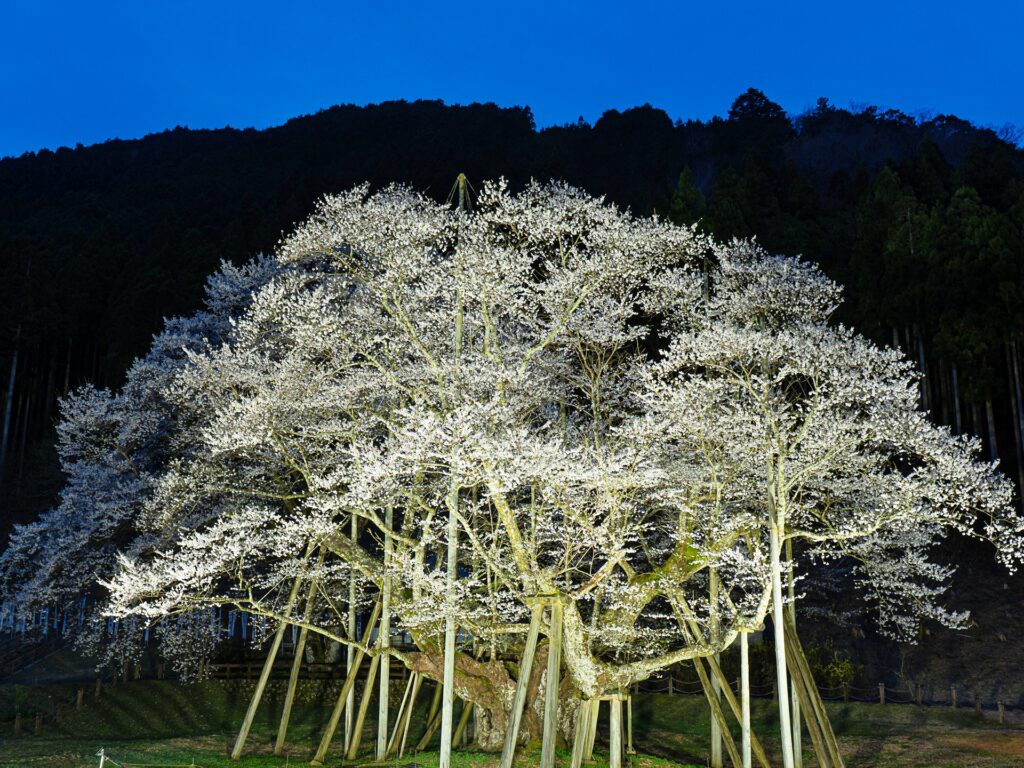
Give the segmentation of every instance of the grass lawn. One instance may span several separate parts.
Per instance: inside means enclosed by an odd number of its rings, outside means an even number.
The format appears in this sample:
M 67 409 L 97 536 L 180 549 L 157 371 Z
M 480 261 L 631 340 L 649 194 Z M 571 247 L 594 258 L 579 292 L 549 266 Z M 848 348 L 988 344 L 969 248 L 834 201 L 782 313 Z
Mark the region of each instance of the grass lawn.
M 334 700 L 322 683 L 303 683 L 292 717 L 288 753 L 278 758 L 270 753 L 281 709 L 277 695 L 260 708 L 243 760 L 231 763 L 226 756 L 249 698 L 251 683 L 213 681 L 191 685 L 168 681 L 139 681 L 105 687 L 98 701 L 89 686 L 82 710 L 73 709 L 76 685 L 64 684 L 18 687 L 0 684 L 0 765 L 12 768 L 75 768 L 98 765 L 98 749 L 122 766 L 189 766 L 250 768 L 307 764 Z M 1024 764 L 1024 724 L 1000 726 L 991 717 L 979 719 L 973 711 L 894 705 L 850 704 L 830 705 L 830 714 L 849 768 L 1021 768 Z M 634 698 L 634 741 L 639 754 L 628 758 L 632 768 L 706 765 L 709 722 L 705 703 L 696 696 L 641 695 Z M 770 701 L 754 701 L 754 726 L 770 755 L 778 751 L 778 723 Z M 454 762 L 460 768 L 495 768 L 497 756 L 462 750 Z M 59 702 L 63 713 L 59 723 L 47 716 L 40 736 L 33 735 L 34 711 L 54 712 Z M 596 766 L 606 766 L 606 715 L 603 711 Z M 15 738 L 12 722 L 15 704 L 25 713 L 22 736 Z M 518 761 L 523 768 L 539 763 L 538 750 L 527 750 Z M 416 755 L 415 762 L 425 767 L 437 765 L 436 751 Z M 327 766 L 342 765 L 340 745 L 329 755 Z M 364 746 L 369 750 L 375 725 L 368 721 Z M 805 767 L 814 765 L 809 742 L 805 742 Z M 409 743 L 414 743 L 422 726 L 422 718 L 414 724 Z M 411 756 L 390 765 L 408 765 L 415 760 Z M 559 752 L 560 763 L 568 765 L 568 752 Z

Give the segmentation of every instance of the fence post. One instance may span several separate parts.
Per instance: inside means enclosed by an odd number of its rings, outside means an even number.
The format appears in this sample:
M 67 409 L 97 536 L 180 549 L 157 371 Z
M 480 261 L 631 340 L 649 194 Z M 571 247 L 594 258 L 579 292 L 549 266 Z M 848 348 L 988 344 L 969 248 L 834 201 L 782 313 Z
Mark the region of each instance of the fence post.
M 843 682 L 843 700 L 844 704 L 849 703 L 850 687 L 849 682 Z
M 77 691 L 75 708 L 78 710 L 82 709 L 84 704 L 84 688 L 80 686 Z
M 981 716 L 982 712 L 982 708 L 980 696 L 977 692 L 974 692 L 973 697 L 975 711 L 978 716 Z
M 15 713 L 14 728 L 14 733 L 15 737 L 21 736 L 22 730 L 22 716 L 20 712 Z
M 97 676 L 95 682 L 95 687 L 94 698 L 98 700 L 101 696 L 102 684 L 102 678 L 99 676 Z
M 999 723 L 1004 726 L 1005 723 L 1005 717 L 1004 704 L 1001 698 L 997 703 L 999 718 Z
M 956 685 L 951 685 L 951 705 L 953 709 L 957 709 L 957 689 Z
M 915 697 L 917 705 L 919 706 L 923 705 L 923 685 L 918 685 L 916 689 Z
M 885 683 L 878 683 L 879 695 L 879 703 L 884 706 L 885 703 Z
M 670 671 L 668 678 L 668 695 L 673 695 L 674 693 L 673 677 Z
M 43 716 L 41 711 L 37 711 L 35 718 L 34 729 L 34 735 L 38 736 L 41 735 L 42 729 L 42 724 Z

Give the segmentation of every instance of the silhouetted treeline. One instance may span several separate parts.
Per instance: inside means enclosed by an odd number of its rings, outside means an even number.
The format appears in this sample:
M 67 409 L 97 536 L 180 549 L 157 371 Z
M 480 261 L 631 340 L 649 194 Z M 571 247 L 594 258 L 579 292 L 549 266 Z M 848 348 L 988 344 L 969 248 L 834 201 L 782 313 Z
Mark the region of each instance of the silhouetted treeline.
M 757 90 L 740 95 L 725 118 L 674 123 L 663 111 L 646 106 L 606 113 L 592 126 L 584 122 L 537 131 L 529 109 L 479 105 L 453 107 L 437 102 L 391 102 L 369 107 L 339 106 L 266 130 L 173 130 L 139 139 L 0 159 L 0 424 L 6 424 L 0 482 L 0 530 L 48 506 L 60 484 L 51 438 L 57 396 L 83 381 L 115 386 L 131 359 L 145 350 L 163 317 L 195 309 L 204 279 L 223 258 L 238 262 L 272 248 L 283 233 L 309 213 L 317 197 L 365 180 L 377 185 L 401 180 L 444 200 L 460 171 L 474 182 L 503 175 L 517 186 L 532 178 L 561 178 L 642 213 L 657 212 L 684 223 L 696 222 L 722 237 L 755 235 L 770 250 L 809 256 L 848 287 L 843 318 L 882 342 L 900 344 L 927 371 L 922 395 L 941 421 L 983 436 L 987 447 L 1016 475 L 1024 417 L 1019 394 L 1024 280 L 1024 154 L 992 132 L 947 115 L 921 121 L 895 111 L 837 109 L 822 99 L 815 109 L 794 119 Z

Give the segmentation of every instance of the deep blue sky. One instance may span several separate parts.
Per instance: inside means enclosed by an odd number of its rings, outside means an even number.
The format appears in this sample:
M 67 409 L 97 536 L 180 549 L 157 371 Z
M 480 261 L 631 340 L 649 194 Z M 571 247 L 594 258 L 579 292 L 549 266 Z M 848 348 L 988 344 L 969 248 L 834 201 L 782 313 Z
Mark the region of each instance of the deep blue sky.
M 531 106 L 539 127 L 584 117 L 592 122 L 605 110 L 649 102 L 677 118 L 704 118 L 725 113 L 734 97 L 749 86 L 760 88 L 791 112 L 801 112 L 823 94 L 840 106 L 868 103 L 905 110 L 952 113 L 983 125 L 1024 124 L 1024 3 L 1007 1 L 849 2 L 687 2 L 486 2 L 300 2 L 155 0 L 55 2 L 43 0 L 0 0 L 0 156 L 41 148 L 137 137 L 169 127 L 264 127 L 338 103 L 362 104 L 391 99 L 439 98 L 453 104 L 480 101 Z

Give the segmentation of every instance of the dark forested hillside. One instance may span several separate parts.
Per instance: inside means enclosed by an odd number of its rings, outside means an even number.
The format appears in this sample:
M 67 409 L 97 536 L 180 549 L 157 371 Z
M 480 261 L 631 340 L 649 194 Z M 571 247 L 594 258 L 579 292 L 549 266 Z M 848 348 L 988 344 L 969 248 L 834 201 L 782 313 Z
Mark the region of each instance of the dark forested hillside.
M 979 435 L 1012 475 L 1017 475 L 1024 418 L 1020 397 L 1021 292 L 1024 288 L 1024 154 L 992 132 L 947 116 L 921 121 L 895 111 L 837 109 L 822 98 L 815 109 L 794 119 L 757 90 L 741 94 L 725 118 L 674 123 L 664 112 L 647 106 L 605 113 L 597 122 L 536 130 L 529 109 L 395 102 L 365 107 L 339 106 L 266 130 L 169 131 L 141 139 L 0 159 L 0 416 L 3 420 L 0 531 L 49 505 L 60 485 L 51 438 L 57 396 L 85 380 L 115 386 L 131 359 L 142 352 L 164 316 L 195 309 L 204 278 L 223 258 L 238 262 L 273 248 L 281 233 L 307 214 L 318 196 L 366 180 L 376 185 L 402 180 L 443 200 L 460 171 L 474 182 L 503 175 L 516 186 L 532 178 L 562 178 L 642 213 L 656 211 L 683 223 L 695 222 L 722 237 L 755 235 L 768 249 L 811 257 L 848 287 L 843 318 L 880 341 L 903 346 L 927 371 L 922 396 L 939 420 Z

